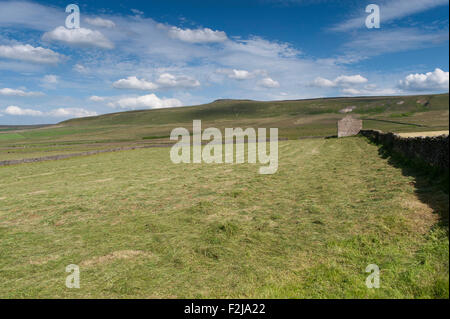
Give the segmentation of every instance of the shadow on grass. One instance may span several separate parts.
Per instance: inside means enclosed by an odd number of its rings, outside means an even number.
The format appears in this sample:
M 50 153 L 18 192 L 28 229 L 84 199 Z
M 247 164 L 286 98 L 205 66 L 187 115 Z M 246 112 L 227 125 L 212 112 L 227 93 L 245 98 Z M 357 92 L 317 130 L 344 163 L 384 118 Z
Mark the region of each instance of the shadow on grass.
M 389 164 L 401 169 L 404 176 L 410 176 L 414 177 L 415 192 L 419 200 L 433 209 L 433 212 L 440 215 L 440 219 L 439 226 L 442 226 L 446 228 L 448 238 L 449 200 L 449 172 L 447 169 L 446 171 L 434 168 L 416 159 L 409 159 L 383 146 L 380 146 L 378 152 L 381 157 L 388 160 Z

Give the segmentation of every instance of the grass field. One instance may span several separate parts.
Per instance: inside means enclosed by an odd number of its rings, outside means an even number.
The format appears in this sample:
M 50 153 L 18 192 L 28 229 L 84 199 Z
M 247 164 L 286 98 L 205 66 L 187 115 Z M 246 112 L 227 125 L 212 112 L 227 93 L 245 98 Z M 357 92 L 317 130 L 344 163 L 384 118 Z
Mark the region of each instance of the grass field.
M 305 298 L 449 298 L 448 191 L 433 178 L 380 155 L 378 147 L 361 137 L 340 139 L 311 139 L 280 142 L 278 173 L 271 175 L 258 175 L 259 164 L 173 164 L 169 158 L 169 148 L 142 149 L 55 161 L 0 167 L 0 298 L 90 298 L 173 298 L 194 297 Z M 76 263 L 81 268 L 81 289 L 65 288 L 65 266 Z M 381 268 L 380 289 L 368 289 L 365 285 L 367 264 L 376 264 Z
M 430 137 L 442 135 L 449 135 L 449 131 L 447 130 L 445 131 L 438 131 L 424 132 L 420 132 L 402 133 L 397 134 L 400 135 L 402 137 Z

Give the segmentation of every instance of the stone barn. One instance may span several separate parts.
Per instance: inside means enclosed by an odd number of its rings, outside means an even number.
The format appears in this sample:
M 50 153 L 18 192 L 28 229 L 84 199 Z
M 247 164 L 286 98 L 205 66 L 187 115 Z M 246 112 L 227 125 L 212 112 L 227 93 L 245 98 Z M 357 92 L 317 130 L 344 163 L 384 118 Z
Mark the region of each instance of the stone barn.
M 353 118 L 352 116 L 348 115 L 342 119 L 338 121 L 338 138 L 348 136 L 353 136 L 358 134 L 362 128 L 362 120 Z

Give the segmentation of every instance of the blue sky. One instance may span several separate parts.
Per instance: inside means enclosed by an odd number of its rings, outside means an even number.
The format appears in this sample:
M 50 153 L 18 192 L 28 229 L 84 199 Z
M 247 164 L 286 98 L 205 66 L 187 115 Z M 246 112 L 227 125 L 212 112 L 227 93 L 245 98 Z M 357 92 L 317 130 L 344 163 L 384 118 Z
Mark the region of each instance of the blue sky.
M 399 95 L 448 92 L 449 78 L 449 13 L 448 1 L 436 0 L 347 1 L 317 0 L 246 0 L 174 1 L 170 0 L 140 1 L 42 1 L 38 2 L 0 1 L 0 125 L 19 124 L 55 123 L 69 118 L 136 109 L 149 109 L 200 104 L 223 98 L 277 100 L 341 96 Z M 73 3 L 80 7 L 80 29 L 66 29 L 66 6 Z M 380 7 L 380 28 L 367 29 L 365 7 L 372 2 Z

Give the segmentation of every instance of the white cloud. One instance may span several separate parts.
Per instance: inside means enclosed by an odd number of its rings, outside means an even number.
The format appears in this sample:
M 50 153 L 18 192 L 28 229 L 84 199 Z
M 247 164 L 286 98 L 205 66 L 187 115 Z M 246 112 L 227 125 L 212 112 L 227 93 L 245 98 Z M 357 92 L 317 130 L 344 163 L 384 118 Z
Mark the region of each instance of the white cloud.
M 374 56 L 386 53 L 414 50 L 426 47 L 430 47 L 438 45 L 448 41 L 449 37 L 448 30 L 436 30 L 431 32 L 421 30 L 414 28 L 398 28 L 393 30 L 387 29 L 382 29 L 377 32 L 361 32 L 356 36 L 352 37 L 352 40 L 348 42 L 343 46 L 346 56 L 341 58 L 341 63 L 352 63 Z
M 280 84 L 276 81 L 269 77 L 265 77 L 267 78 L 264 78 L 258 82 L 258 85 L 267 88 L 276 88 L 280 87 Z
M 449 72 L 445 72 L 437 67 L 433 72 L 428 72 L 424 74 L 419 74 L 419 73 L 407 75 L 404 80 L 400 80 L 399 85 L 400 88 L 409 91 L 432 91 L 447 90 L 448 92 L 449 86 Z
M 333 81 L 339 86 L 345 86 L 357 84 L 360 84 L 368 82 L 368 80 L 364 77 L 358 74 L 359 75 L 344 76 L 346 75 L 339 76 Z
M 159 89 L 170 88 L 194 88 L 200 86 L 200 82 L 193 78 L 186 76 L 182 75 L 178 76 L 167 73 L 162 73 L 158 78 L 155 83 L 144 79 L 140 79 L 135 76 L 131 76 L 125 79 L 121 79 L 113 83 L 113 87 L 121 89 L 153 90 Z
M 313 81 L 312 86 L 321 87 L 334 87 L 336 86 L 335 82 L 321 77 L 318 77 Z
M 110 49 L 114 48 L 114 44 L 103 35 L 100 31 L 83 28 L 68 29 L 62 26 L 60 26 L 49 32 L 44 33 L 41 39 L 48 41 L 54 40 L 55 41 L 59 41 L 74 45 L 89 47 L 97 47 L 106 49 Z
M 80 108 L 60 108 L 52 110 L 46 114 L 53 117 L 85 117 L 94 116 L 98 115 L 97 112 L 84 109 Z
M 19 44 L 10 46 L 6 45 L 0 45 L 0 57 L 11 59 L 26 61 L 36 63 L 53 64 L 57 63 L 62 59 L 63 55 L 53 51 L 51 49 L 47 49 L 40 47 L 34 47 L 28 44 Z
M 23 109 L 17 106 L 8 106 L 3 112 L 4 114 L 18 116 L 43 116 L 44 114 L 43 112 L 31 109 Z
M 89 100 L 95 102 L 102 102 L 106 100 L 106 98 L 105 97 L 95 96 L 96 95 L 89 97 Z
M 229 74 L 229 77 L 235 79 L 241 80 L 250 78 L 252 76 L 251 73 L 245 70 L 239 70 L 233 69 L 231 74 Z
M 309 85 L 313 87 L 326 88 L 333 88 L 337 89 L 344 95 L 372 96 L 379 95 L 392 95 L 401 93 L 398 89 L 392 88 L 378 88 L 376 84 L 368 83 L 368 79 L 358 74 L 356 75 L 343 75 L 336 77 L 333 81 L 322 77 L 318 77 Z
M 121 79 L 114 82 L 113 85 L 114 88 L 123 89 L 127 89 L 146 90 L 153 90 L 159 88 L 157 87 L 159 86 L 152 82 L 144 80 L 145 79 L 139 79 L 135 76 L 129 76 L 129 77 L 125 79 Z
M 325 79 L 327 78 L 317 77 L 311 84 L 312 86 L 328 88 L 335 87 L 346 87 L 351 85 L 355 85 L 367 83 L 368 81 L 366 78 L 358 74 L 359 75 L 349 75 L 351 76 L 342 75 L 337 77 L 333 80 Z
M 242 40 L 230 41 L 226 43 L 227 49 L 231 51 L 230 53 L 234 52 L 243 54 L 245 53 L 260 57 L 273 58 L 292 58 L 300 54 L 301 52 L 292 47 L 289 43 L 284 43 L 273 41 L 269 41 L 264 39 L 260 37 L 251 37 L 250 39 Z
M 90 69 L 80 64 L 75 64 L 73 68 L 76 72 L 80 73 L 85 74 L 89 73 Z
M 238 80 L 244 80 L 249 79 L 253 77 L 253 74 L 250 72 L 246 70 L 228 69 L 219 69 L 215 71 L 220 74 L 224 74 L 228 76 L 230 78 Z
M 123 98 L 118 99 L 117 101 L 108 103 L 109 106 L 114 107 L 118 107 L 126 109 L 151 108 L 149 109 L 164 108 L 182 106 L 182 102 L 180 100 L 172 98 L 167 99 L 163 98 L 159 98 L 154 94 L 150 94 L 142 96 Z
M 360 96 L 378 96 L 391 95 L 395 95 L 401 93 L 399 90 L 390 88 L 386 88 L 378 89 L 375 87 L 369 85 L 362 88 L 352 88 L 350 87 L 344 88 L 340 91 L 345 95 Z
M 27 116 L 40 117 L 44 116 L 57 117 L 64 117 L 68 118 L 73 117 L 81 117 L 94 116 L 98 114 L 93 111 L 86 110 L 81 108 L 60 108 L 52 110 L 48 112 L 44 112 L 37 110 L 23 108 L 16 106 L 9 106 L 1 112 L 7 115 L 18 116 Z
M 243 69 L 229 69 L 221 68 L 216 70 L 216 73 L 225 75 L 229 78 L 241 81 L 246 80 L 252 79 L 256 77 L 262 77 L 262 80 L 259 81 L 259 83 L 263 83 L 267 82 L 268 83 L 271 81 L 263 79 L 265 78 L 269 78 L 268 76 L 268 72 L 265 70 L 261 69 L 257 69 L 252 71 L 248 71 Z
M 0 1 L 0 27 L 10 27 L 16 24 L 20 25 L 21 27 L 40 31 L 46 31 L 61 23 L 67 16 L 63 9 L 57 7 L 41 5 L 37 3 L 21 1 Z
M 357 95 L 361 94 L 361 90 L 360 90 L 353 88 L 344 88 L 343 90 L 342 88 L 342 93 L 352 95 Z
M 133 13 L 137 16 L 140 16 L 144 14 L 144 12 L 140 10 L 132 8 L 131 11 Z
M 55 89 L 57 85 L 59 82 L 59 76 L 51 74 L 47 74 L 49 75 L 45 75 L 41 80 L 41 82 L 40 86 L 49 89 Z
M 156 81 L 160 88 L 173 88 L 177 87 L 186 88 L 192 88 L 200 86 L 200 82 L 197 80 L 191 77 L 183 75 L 176 76 L 169 73 L 162 73 Z
M 25 97 L 36 96 L 40 96 L 45 95 L 41 92 L 28 92 L 23 90 L 17 89 L 6 88 L 2 88 L 1 90 L 0 88 L 0 95 L 9 96 L 20 96 Z
M 198 29 L 182 29 L 174 26 L 169 29 L 169 35 L 173 38 L 186 42 L 195 43 L 205 43 L 222 42 L 227 40 L 227 36 L 225 32 L 221 31 L 214 31 L 208 28 Z
M 380 3 L 376 3 L 380 6 L 381 23 L 385 23 L 414 14 L 431 9 L 435 7 L 448 4 L 448 0 L 426 0 L 428 1 L 420 0 L 392 0 L 386 1 L 386 0 Z M 362 9 L 366 8 L 361 6 L 360 12 L 362 12 L 362 15 L 348 20 L 333 27 L 332 30 L 337 31 L 347 31 L 353 29 L 365 27 L 365 21 L 368 14 Z
M 55 84 L 58 83 L 59 79 L 60 78 L 56 75 L 51 75 L 51 74 L 49 75 L 45 75 L 42 80 L 43 82 L 51 84 Z
M 109 28 L 113 28 L 115 27 L 115 23 L 112 21 L 107 19 L 99 18 L 101 17 L 97 17 L 95 18 L 85 18 L 85 21 L 89 24 L 95 26 Z

